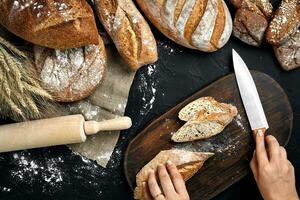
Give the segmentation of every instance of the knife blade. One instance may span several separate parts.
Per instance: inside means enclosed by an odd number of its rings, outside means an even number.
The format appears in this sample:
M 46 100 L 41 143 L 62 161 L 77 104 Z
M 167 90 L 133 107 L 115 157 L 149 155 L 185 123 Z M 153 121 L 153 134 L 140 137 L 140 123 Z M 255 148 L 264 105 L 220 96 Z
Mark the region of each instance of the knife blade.
M 269 127 L 265 114 L 255 83 L 249 70 L 247 66 L 243 60 L 239 55 L 234 49 L 232 49 L 233 63 L 237 83 L 242 100 L 251 128 L 253 132 L 257 132 L 255 131 L 262 130 L 264 133 Z

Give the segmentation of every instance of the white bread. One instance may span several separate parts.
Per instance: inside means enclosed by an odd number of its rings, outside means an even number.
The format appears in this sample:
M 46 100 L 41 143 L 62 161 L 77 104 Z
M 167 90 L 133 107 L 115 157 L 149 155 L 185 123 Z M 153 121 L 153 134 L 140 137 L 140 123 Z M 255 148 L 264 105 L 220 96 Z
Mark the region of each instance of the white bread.
M 218 134 L 223 131 L 226 126 L 230 123 L 237 114 L 237 110 L 236 107 L 229 104 L 222 103 L 218 103 L 214 98 L 210 97 L 202 97 L 192 102 L 183 108 L 179 113 L 179 118 L 184 121 L 187 121 L 177 132 L 172 135 L 171 139 L 175 142 L 186 142 L 191 141 L 208 138 Z
M 148 18 L 161 32 L 174 41 L 186 47 L 200 50 L 206 52 L 210 52 L 215 51 L 224 46 L 229 39 L 232 31 L 232 20 L 228 8 L 223 0 L 146 0 L 137 0 L 138 4 Z
M 128 66 L 134 71 L 138 69 L 142 66 L 147 64 L 154 63 L 158 57 L 157 52 L 157 48 L 155 39 L 151 31 L 149 26 L 141 14 L 137 9 L 132 1 L 133 0 L 95 0 L 94 2 L 98 16 L 105 28 L 107 32 L 108 32 L 120 54 Z
M 158 154 L 147 164 L 140 170 L 136 176 L 136 182 L 137 186 L 135 189 L 134 197 L 135 199 L 139 199 L 146 200 L 143 196 L 142 189 L 142 183 L 147 181 L 148 177 L 148 171 L 151 169 L 155 171 L 156 171 L 159 164 L 164 164 L 169 160 L 173 162 L 177 167 L 184 180 L 186 181 L 192 177 L 203 165 L 205 161 L 209 158 L 214 155 L 214 153 L 204 152 L 194 152 L 176 149 L 171 149 L 173 150 L 168 150 L 162 151 Z

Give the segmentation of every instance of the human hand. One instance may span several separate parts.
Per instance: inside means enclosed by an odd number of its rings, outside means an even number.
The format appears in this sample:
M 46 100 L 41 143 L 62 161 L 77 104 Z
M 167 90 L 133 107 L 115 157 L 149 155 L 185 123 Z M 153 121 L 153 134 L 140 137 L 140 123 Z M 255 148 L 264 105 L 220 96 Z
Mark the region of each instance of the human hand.
M 265 142 L 264 133 L 260 132 L 255 135 L 256 146 L 256 150 L 253 155 L 250 165 L 252 171 L 257 184 L 260 191 L 264 199 L 265 200 L 299 200 L 295 184 L 295 177 L 294 168 L 290 162 L 287 158 L 287 154 L 285 149 L 281 146 L 279 144 L 275 137 L 270 135 L 266 136 L 266 140 L 268 147 L 266 150 L 265 146 Z
M 145 183 L 143 184 L 144 198 L 144 199 L 165 200 L 189 200 L 189 196 L 183 179 L 177 168 L 172 162 L 168 161 L 166 165 L 160 165 L 159 164 L 157 172 L 160 185 L 158 183 L 155 174 L 154 170 L 150 170 L 148 179 L 147 184 Z M 160 189 L 159 185 L 161 186 L 161 188 Z M 148 183 L 148 187 L 147 189 L 147 185 Z

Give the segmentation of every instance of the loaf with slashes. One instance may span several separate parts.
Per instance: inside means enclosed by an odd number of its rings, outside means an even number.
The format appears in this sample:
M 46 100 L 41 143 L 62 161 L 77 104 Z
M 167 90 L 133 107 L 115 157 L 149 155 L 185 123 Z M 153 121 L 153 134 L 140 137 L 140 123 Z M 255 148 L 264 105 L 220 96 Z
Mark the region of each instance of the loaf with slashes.
M 144 13 L 155 26 L 165 35 L 172 40 L 179 44 L 192 49 L 197 49 L 206 52 L 212 52 L 217 50 L 224 46 L 229 39 L 232 31 L 232 19 L 226 4 L 223 0 L 146 0 L 137 0 L 138 4 Z

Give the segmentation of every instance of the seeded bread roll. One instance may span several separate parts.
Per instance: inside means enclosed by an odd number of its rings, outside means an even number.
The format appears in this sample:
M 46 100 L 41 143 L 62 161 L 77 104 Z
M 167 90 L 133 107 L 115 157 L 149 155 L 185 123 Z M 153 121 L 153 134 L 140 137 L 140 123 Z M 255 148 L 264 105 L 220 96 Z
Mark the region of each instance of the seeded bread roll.
M 64 50 L 45 48 L 46 47 L 35 46 L 34 49 L 35 61 L 43 86 L 48 89 L 57 101 L 62 102 L 71 102 L 83 99 L 92 94 L 92 93 L 103 79 L 105 74 L 107 61 L 105 50 L 103 42 L 99 39 L 99 45 L 91 45 L 80 48 L 76 48 Z
M 229 104 L 221 103 L 217 102 L 214 98 L 210 97 L 202 97 L 192 102 L 186 106 L 180 111 L 178 116 L 181 120 L 186 121 L 186 124 L 181 127 L 177 132 L 173 134 L 171 139 L 175 142 L 186 142 L 191 141 L 208 138 L 218 134 L 223 131 L 226 126 L 230 123 L 237 114 L 237 111 L 236 107 Z
M 209 158 L 214 155 L 214 153 L 204 152 L 194 152 L 176 149 L 171 149 L 173 150 L 168 150 L 162 151 L 157 155 L 147 164 L 140 170 L 136 176 L 136 182 L 137 186 L 135 189 L 134 198 L 136 199 L 145 200 L 147 199 L 143 196 L 142 183 L 147 181 L 148 177 L 148 171 L 151 169 L 155 171 L 156 171 L 159 164 L 164 164 L 169 160 L 173 162 L 177 167 L 184 180 L 186 181 L 192 177 L 203 165 L 205 161 Z
M 171 39 L 179 44 L 189 48 L 196 49 L 206 52 L 212 52 L 217 50 L 224 46 L 229 39 L 232 31 L 232 21 L 231 16 L 225 3 L 223 0 L 146 0 L 137 0 L 138 4 L 148 18 L 161 32 Z
M 68 48 L 76 48 L 91 44 L 98 44 L 98 33 L 92 9 L 85 0 L 46 0 L 42 1 L 36 0 L 0 0 L 0 23 L 10 31 L 23 39 L 38 45 L 53 48 L 57 48 L 61 49 Z
M 254 46 L 260 46 L 264 38 L 265 32 L 268 26 L 268 21 L 272 15 L 272 6 L 269 0 L 231 0 L 231 2 L 237 9 L 234 20 L 233 27 L 233 35 L 241 40 L 247 44 Z
M 281 4 L 277 10 L 276 9 L 275 15 L 270 24 L 267 31 L 266 32 L 266 38 L 269 43 L 276 46 L 279 46 L 283 44 L 290 39 L 292 35 L 296 32 L 300 25 L 300 1 L 298 0 L 282 0 Z
M 97 12 L 99 18 L 107 31 L 111 37 L 119 52 L 125 61 L 131 69 L 135 71 L 142 66 L 146 64 L 154 63 L 158 57 L 157 52 L 157 48 L 155 39 L 151 31 L 149 26 L 143 17 L 137 9 L 134 4 L 131 0 L 95 0 L 94 2 Z

